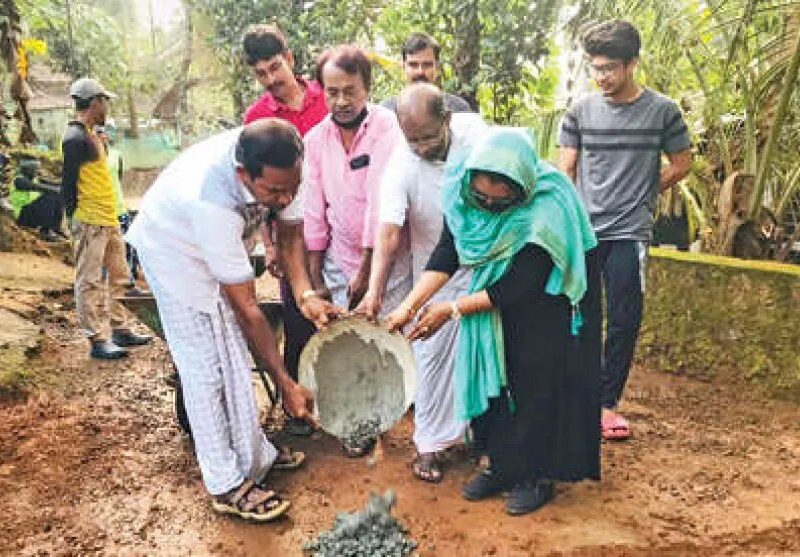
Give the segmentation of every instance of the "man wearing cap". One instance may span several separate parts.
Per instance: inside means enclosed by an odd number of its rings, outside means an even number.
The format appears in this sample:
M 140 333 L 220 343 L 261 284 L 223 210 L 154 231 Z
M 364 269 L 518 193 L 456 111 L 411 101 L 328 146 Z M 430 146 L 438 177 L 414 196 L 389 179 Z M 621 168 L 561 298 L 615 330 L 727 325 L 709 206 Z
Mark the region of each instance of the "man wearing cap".
M 126 347 L 147 344 L 151 337 L 134 333 L 127 327 L 124 309 L 116 300 L 130 283 L 125 257 L 125 249 L 117 219 L 116 198 L 103 144 L 93 128 L 104 124 L 109 106 L 109 100 L 115 96 L 94 79 L 83 78 L 74 82 L 70 88 L 70 96 L 75 100 L 76 118 L 69 122 L 62 142 L 63 160 L 62 191 L 66 214 L 71 220 L 71 230 L 75 244 L 76 275 L 75 294 L 79 325 L 91 343 L 90 357 L 101 359 L 117 359 L 127 355 Z M 108 270 L 108 292 L 102 282 L 102 267 Z M 107 295 L 109 315 L 103 314 Z

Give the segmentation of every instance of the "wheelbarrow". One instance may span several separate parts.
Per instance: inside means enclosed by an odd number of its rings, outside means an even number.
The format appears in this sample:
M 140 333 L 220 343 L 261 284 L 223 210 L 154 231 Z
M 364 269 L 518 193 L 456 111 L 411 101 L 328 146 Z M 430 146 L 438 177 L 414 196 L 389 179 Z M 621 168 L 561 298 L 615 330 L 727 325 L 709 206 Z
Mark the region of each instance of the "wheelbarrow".
M 117 299 L 155 334 L 165 341 L 165 337 L 155 298 L 151 295 L 144 296 L 130 296 Z M 279 339 L 282 335 L 283 317 L 281 303 L 277 301 L 263 301 L 259 305 L 268 323 Z M 175 409 L 178 422 L 184 432 L 191 435 L 191 431 L 183 399 L 180 378 L 175 368 Z M 256 360 L 257 366 L 252 370 L 257 373 L 273 406 L 277 404 L 277 396 L 274 388 L 267 376 L 264 367 Z

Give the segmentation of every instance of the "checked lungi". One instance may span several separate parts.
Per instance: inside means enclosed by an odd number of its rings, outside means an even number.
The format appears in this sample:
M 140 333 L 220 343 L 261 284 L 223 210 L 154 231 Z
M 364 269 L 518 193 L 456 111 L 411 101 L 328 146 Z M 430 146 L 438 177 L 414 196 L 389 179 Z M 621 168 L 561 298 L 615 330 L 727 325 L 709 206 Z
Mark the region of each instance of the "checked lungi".
M 169 349 L 180 376 L 185 405 L 192 431 L 196 454 L 206 488 L 213 495 L 223 494 L 237 487 L 246 479 L 262 481 L 278 454 L 260 428 L 251 380 L 251 363 L 247 344 L 228 302 L 221 296 L 213 313 L 206 313 L 195 310 L 167 292 L 149 275 L 145 264 L 145 275 L 155 297 Z

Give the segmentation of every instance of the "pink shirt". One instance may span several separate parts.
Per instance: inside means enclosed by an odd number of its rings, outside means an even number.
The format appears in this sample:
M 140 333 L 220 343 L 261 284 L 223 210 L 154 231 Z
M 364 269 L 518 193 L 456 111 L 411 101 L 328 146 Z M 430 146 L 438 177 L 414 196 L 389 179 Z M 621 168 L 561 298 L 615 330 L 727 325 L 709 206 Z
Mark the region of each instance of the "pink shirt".
M 383 172 L 394 147 L 403 138 L 394 112 L 370 103 L 367 116 L 361 125 L 349 152 L 345 152 L 338 127 L 328 116 L 305 136 L 304 203 L 304 230 L 307 249 L 314 251 L 328 250 L 334 261 L 348 277 L 352 278 L 360 267 L 363 248 L 373 248 L 378 222 L 378 210 L 379 188 Z M 351 168 L 351 161 L 363 160 L 364 154 L 370 158 L 368 164 L 355 169 Z
M 305 90 L 301 110 L 295 110 L 276 99 L 270 92 L 266 92 L 246 110 L 243 123 L 247 124 L 262 118 L 275 117 L 288 121 L 298 129 L 302 137 L 328 114 L 323 91 L 319 83 L 315 81 L 306 81 L 298 76 L 296 79 Z

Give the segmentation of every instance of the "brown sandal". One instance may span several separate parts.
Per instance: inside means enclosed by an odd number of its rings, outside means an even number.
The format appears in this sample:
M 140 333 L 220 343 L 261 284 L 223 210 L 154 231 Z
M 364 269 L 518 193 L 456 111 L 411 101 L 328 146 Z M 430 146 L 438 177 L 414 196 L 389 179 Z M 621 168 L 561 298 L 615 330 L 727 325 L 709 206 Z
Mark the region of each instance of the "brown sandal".
M 436 453 L 433 452 L 429 453 L 417 453 L 412 463 L 412 468 L 414 476 L 419 479 L 431 483 L 438 483 L 442 481 L 443 477 L 443 473 Z
M 226 494 L 214 497 L 212 504 L 213 510 L 221 514 L 230 514 L 252 522 L 268 522 L 273 521 L 283 516 L 292 504 L 288 501 L 281 499 L 275 492 L 258 486 L 251 480 L 246 480 L 237 488 Z

